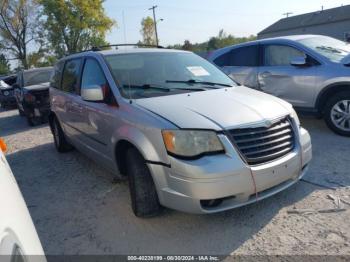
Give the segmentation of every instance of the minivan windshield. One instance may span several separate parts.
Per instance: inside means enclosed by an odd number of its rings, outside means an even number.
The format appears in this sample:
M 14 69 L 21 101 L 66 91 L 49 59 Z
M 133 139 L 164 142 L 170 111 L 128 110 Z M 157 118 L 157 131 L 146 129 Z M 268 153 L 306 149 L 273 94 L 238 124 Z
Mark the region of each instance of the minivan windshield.
M 337 63 L 341 62 L 342 59 L 349 55 L 350 55 L 350 44 L 330 37 L 320 36 L 318 37 L 312 37 L 299 40 L 297 41 L 304 45 L 329 59 L 330 60 Z
M 192 53 L 182 52 L 137 52 L 133 53 L 106 55 L 105 57 L 113 75 L 124 97 L 133 99 L 158 96 L 188 92 L 205 91 L 205 90 L 235 86 L 235 83 L 215 66 L 206 60 Z

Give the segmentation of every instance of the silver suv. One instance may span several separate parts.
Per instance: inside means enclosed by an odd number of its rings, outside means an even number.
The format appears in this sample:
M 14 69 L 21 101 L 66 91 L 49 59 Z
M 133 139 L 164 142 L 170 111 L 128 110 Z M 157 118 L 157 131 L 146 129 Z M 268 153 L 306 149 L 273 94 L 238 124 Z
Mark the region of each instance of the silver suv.
M 235 84 L 231 79 L 209 62 L 190 52 L 153 48 L 129 48 L 121 50 L 101 51 L 97 49 L 65 57 L 56 64 L 50 90 L 51 109 L 50 124 L 57 150 L 63 152 L 70 150 L 73 146 L 122 178 L 128 177 L 133 211 L 138 216 L 145 217 L 157 214 L 163 206 L 191 213 L 210 213 L 230 209 L 260 200 L 283 190 L 295 183 L 304 175 L 312 156 L 310 137 L 307 131 L 301 127 L 297 115 L 290 104 L 272 96 Z
M 240 84 L 274 95 L 289 102 L 299 111 L 309 112 L 324 118 L 328 126 L 335 132 L 341 135 L 350 136 L 350 44 L 329 37 L 317 35 L 298 35 L 277 38 L 265 39 L 227 47 L 215 51 L 210 54 L 208 59 L 223 69 L 223 71 Z

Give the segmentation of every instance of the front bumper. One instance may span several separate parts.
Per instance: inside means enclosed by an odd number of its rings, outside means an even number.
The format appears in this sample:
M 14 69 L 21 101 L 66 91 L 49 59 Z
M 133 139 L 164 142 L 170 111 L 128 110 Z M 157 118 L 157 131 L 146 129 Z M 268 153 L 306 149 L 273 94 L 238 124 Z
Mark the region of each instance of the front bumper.
M 211 156 L 207 156 L 197 160 L 188 161 L 171 158 L 171 167 L 164 166 L 148 163 L 150 169 L 157 188 L 159 199 L 161 204 L 167 207 L 178 210 L 191 213 L 212 213 L 226 210 L 238 207 L 252 203 L 273 195 L 289 187 L 297 182 L 306 172 L 308 168 L 308 164 L 312 157 L 312 149 L 309 133 L 301 127 L 298 138 L 299 142 L 297 147 L 290 153 L 272 162 L 252 167 L 246 165 L 236 152 L 232 145 L 221 136 L 222 141 L 226 148 L 227 154 Z M 215 203 L 213 206 L 206 203 Z M 230 144 L 232 148 L 227 148 Z

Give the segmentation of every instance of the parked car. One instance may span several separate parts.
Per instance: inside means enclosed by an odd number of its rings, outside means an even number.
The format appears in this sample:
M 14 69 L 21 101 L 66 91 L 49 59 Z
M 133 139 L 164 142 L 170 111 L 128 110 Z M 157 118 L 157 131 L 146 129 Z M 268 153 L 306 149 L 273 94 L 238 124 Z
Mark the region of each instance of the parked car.
M 4 155 L 6 149 L 6 145 L 0 137 L 0 205 L 1 209 L 0 222 L 0 251 L 1 261 L 7 262 L 20 261 L 39 261 L 37 262 L 46 261 L 40 241 L 26 205 L 15 179 Z
M 49 99 L 49 81 L 54 68 L 51 67 L 47 67 L 43 68 L 39 68 L 21 71 L 18 73 L 17 80 L 16 84 L 14 84 L 15 92 L 15 96 L 17 103 L 18 108 L 20 116 L 26 116 L 29 125 L 33 126 L 47 121 L 48 115 L 50 111 L 49 106 L 50 106 Z
M 300 126 L 298 117 L 290 104 L 275 97 L 235 84 L 230 78 L 206 60 L 190 52 L 155 48 L 132 48 L 127 50 L 90 51 L 68 56 L 60 60 L 56 65 L 50 88 L 51 113 L 49 118 L 56 148 L 60 152 L 69 151 L 73 146 L 119 176 L 128 177 L 133 211 L 137 216 L 145 217 L 157 214 L 163 206 L 191 213 L 213 213 L 252 203 L 277 193 L 297 182 L 306 172 L 312 155 L 310 137 L 307 131 Z
M 12 76 L 6 76 L 0 77 L 0 103 L 2 108 L 4 108 L 11 107 L 16 105 L 16 101 L 14 96 L 14 92 L 12 86 L 12 85 L 16 80 L 16 76 L 14 75 L 10 75 Z
M 335 132 L 341 135 L 350 136 L 350 44 L 332 38 L 319 35 L 298 35 L 264 39 L 228 47 L 212 52 L 207 59 L 223 69 L 223 71 L 239 83 L 276 96 L 290 102 L 297 110 L 311 113 L 323 117 L 329 127 Z

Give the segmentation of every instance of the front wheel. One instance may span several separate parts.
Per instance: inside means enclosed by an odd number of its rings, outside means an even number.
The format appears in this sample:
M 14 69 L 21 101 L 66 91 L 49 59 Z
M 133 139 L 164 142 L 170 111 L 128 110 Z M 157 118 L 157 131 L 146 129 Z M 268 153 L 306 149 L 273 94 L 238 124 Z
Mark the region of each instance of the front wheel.
M 134 148 L 130 148 L 127 152 L 127 173 L 129 181 L 129 186 L 133 211 L 136 216 L 141 217 L 151 217 L 157 215 L 161 210 L 161 206 L 159 202 L 158 197 L 152 176 L 146 164 L 144 159 L 140 153 Z
M 331 97 L 327 102 L 325 107 L 324 116 L 326 122 L 329 128 L 339 135 L 346 136 L 350 136 L 350 92 L 341 92 Z

